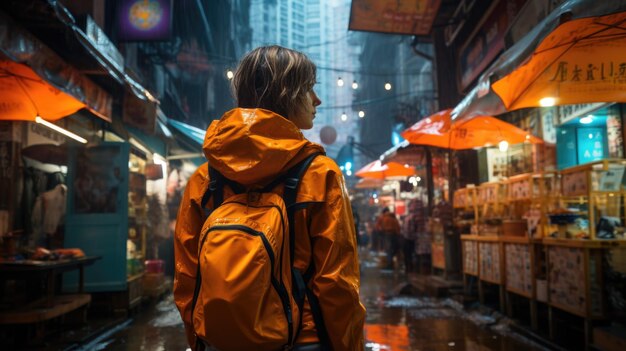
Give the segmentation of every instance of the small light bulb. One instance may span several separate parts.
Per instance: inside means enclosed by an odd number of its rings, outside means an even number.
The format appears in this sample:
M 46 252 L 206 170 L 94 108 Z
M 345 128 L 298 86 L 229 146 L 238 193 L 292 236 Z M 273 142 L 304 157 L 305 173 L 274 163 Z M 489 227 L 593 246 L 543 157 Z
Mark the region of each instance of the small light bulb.
M 555 105 L 556 103 L 556 98 L 552 97 L 546 97 L 539 100 L 539 102 L 540 106 L 545 107 L 550 107 Z
M 355 81 L 353 81 L 352 85 L 352 89 L 356 90 L 357 88 L 358 90 L 358 83 Z
M 365 112 L 361 110 L 361 111 L 358 112 L 358 116 L 361 118 L 365 117 Z
M 392 89 L 392 87 L 390 83 L 385 83 L 385 87 L 384 85 L 385 90 L 389 90 L 388 91 Z
M 347 115 L 346 113 L 342 113 L 341 118 L 342 121 L 346 121 L 347 119 Z
M 342 78 L 340 76 L 337 81 L 337 85 L 340 87 L 344 86 L 344 82 Z
M 233 78 L 234 76 L 234 74 L 232 70 L 227 70 L 226 75 L 229 80 Z
M 502 140 L 504 141 L 500 141 L 498 145 L 500 151 L 502 152 L 506 152 L 508 150 L 509 144 L 506 140 Z

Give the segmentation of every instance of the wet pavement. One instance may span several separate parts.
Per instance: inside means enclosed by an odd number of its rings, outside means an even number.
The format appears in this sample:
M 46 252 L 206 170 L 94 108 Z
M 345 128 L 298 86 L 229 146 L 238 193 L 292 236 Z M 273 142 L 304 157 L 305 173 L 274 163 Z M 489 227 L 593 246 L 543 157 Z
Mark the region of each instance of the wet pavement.
M 407 284 L 407 277 L 401 273 L 379 269 L 375 262 L 365 261 L 362 268 L 362 282 L 361 295 L 368 312 L 365 329 L 367 351 L 459 350 L 547 350 L 511 330 L 509 320 L 498 313 L 485 314 L 465 311 L 461 305 L 452 299 L 439 299 L 422 296 L 402 296 L 397 293 Z M 73 350 L 147 351 L 176 350 L 186 351 L 187 347 L 182 323 L 173 302 L 172 296 L 168 295 L 158 303 L 147 306 L 135 318 L 92 341 Z

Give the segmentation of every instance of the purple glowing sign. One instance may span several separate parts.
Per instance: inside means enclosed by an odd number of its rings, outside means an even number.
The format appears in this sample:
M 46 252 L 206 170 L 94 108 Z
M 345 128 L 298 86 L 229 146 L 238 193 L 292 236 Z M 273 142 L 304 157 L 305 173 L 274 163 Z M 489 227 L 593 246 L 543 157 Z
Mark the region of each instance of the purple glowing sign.
M 167 40 L 170 38 L 172 25 L 172 0 L 121 0 L 118 15 L 119 30 L 118 34 L 118 38 L 123 41 L 152 41 Z

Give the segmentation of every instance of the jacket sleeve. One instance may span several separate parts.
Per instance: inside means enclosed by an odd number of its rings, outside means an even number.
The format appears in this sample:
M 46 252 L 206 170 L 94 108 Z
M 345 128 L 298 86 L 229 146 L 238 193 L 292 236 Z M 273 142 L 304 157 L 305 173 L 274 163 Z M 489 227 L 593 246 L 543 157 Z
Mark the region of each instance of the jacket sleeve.
M 208 184 L 207 174 L 209 169 L 205 163 L 192 175 L 187 184 L 180 204 L 176 221 L 174 243 L 175 265 L 175 273 L 173 291 L 175 301 L 182 318 L 190 347 L 194 350 L 196 339 L 192 324 L 191 307 L 195 285 L 195 280 L 197 269 L 197 256 L 199 236 L 204 222 L 204 213 L 201 207 L 201 199 Z
M 312 257 L 315 268 L 315 272 L 310 284 L 313 293 L 318 297 L 325 325 L 334 351 L 353 350 L 360 351 L 364 349 L 363 333 L 365 310 L 359 299 L 360 274 L 353 220 L 350 203 L 342 174 L 334 162 L 326 177 L 326 201 L 317 204 L 311 208 L 310 231 L 312 243 Z

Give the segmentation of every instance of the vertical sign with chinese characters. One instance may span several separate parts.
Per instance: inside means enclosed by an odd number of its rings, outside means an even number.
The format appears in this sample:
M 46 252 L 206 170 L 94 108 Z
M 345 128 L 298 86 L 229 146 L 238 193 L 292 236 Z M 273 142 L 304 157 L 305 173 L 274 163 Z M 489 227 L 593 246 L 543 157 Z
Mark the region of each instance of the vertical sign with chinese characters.
M 578 128 L 577 131 L 578 153 L 578 164 L 581 164 L 603 159 L 605 156 L 605 131 L 601 128 Z

